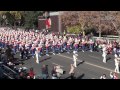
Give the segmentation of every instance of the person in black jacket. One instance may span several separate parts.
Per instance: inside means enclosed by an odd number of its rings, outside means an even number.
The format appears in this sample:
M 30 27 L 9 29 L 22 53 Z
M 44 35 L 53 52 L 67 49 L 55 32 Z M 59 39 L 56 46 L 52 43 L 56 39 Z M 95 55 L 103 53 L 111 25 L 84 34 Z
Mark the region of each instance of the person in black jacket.
M 25 53 L 25 49 L 23 48 L 20 49 L 21 57 L 22 61 L 24 58 Z
M 7 45 L 7 49 L 5 50 L 5 54 L 7 58 L 7 60 L 13 59 L 14 57 L 12 54 L 12 50 L 9 45 L 8 47 Z
M 48 70 L 48 65 L 43 65 L 42 70 L 42 78 L 44 79 L 48 79 L 49 75 Z
M 52 78 L 53 79 L 57 79 L 57 77 L 56 66 L 54 66 L 51 72 Z
M 24 50 L 25 54 L 24 52 L 26 59 L 28 59 L 28 55 L 29 53 L 28 49 L 25 48 Z

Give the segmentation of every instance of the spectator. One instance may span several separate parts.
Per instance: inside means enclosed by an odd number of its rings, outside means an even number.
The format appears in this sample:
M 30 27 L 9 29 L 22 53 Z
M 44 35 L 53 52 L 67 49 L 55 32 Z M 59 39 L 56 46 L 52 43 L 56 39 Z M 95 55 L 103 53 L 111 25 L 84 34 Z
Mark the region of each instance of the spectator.
M 34 79 L 35 74 L 33 70 L 33 68 L 30 68 L 29 74 L 30 78 L 30 79 Z
M 104 74 L 99 78 L 102 79 L 106 79 L 106 74 Z
M 57 77 L 56 66 L 54 66 L 51 72 L 52 78 L 53 79 L 57 79 Z
M 47 79 L 49 77 L 48 70 L 48 66 L 47 65 L 43 65 L 42 68 L 42 77 L 43 79 Z
M 110 75 L 111 79 L 118 79 L 117 73 L 113 72 L 110 72 Z
M 56 73 L 59 80 L 61 77 L 61 75 L 65 74 L 64 73 L 63 69 L 59 66 L 56 66 L 56 72 L 58 73 Z
M 27 76 L 27 79 L 31 79 L 31 77 L 29 76 Z

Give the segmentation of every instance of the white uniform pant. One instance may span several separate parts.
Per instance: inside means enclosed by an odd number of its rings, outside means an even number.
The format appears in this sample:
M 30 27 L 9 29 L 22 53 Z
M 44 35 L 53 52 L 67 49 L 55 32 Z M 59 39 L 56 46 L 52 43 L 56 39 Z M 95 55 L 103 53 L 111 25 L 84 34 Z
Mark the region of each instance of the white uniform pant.
M 115 72 L 120 73 L 119 70 L 119 65 L 115 65 Z
M 36 63 L 40 64 L 39 63 L 39 56 L 37 52 L 36 54 Z
M 74 61 L 74 66 L 77 67 L 77 65 L 76 60 L 72 60 Z
M 103 55 L 103 62 L 106 63 L 106 55 Z

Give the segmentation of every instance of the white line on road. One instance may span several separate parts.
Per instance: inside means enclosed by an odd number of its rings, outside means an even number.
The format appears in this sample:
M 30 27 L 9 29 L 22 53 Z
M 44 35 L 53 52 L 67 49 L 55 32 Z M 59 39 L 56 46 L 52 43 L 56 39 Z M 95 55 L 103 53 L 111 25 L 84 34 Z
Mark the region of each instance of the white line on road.
M 114 70 L 106 68 L 107 67 L 104 67 L 97 65 L 87 62 L 83 62 L 86 64 L 99 68 L 109 71 L 113 71 L 114 73 Z M 63 57 L 70 59 L 74 59 L 72 58 L 67 56 L 61 55 L 57 55 Z M 82 61 L 80 60 L 76 60 L 80 62 Z

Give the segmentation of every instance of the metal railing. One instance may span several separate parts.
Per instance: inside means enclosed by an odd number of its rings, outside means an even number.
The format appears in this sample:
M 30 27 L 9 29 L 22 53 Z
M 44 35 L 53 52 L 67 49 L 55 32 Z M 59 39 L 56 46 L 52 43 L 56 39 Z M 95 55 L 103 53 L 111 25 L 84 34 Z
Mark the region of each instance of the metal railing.
M 9 79 L 15 79 L 20 75 L 18 73 L 7 66 L 2 64 L 0 66 L 2 70 L 3 75 L 4 75 Z

